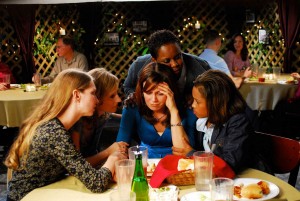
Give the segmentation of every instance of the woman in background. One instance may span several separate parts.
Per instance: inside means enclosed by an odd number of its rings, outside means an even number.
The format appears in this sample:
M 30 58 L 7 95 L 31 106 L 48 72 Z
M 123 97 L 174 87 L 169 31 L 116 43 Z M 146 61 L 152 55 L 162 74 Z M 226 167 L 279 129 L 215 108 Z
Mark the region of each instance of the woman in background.
M 124 152 L 127 153 L 127 148 L 128 144 L 124 142 L 116 142 L 111 145 L 105 150 L 101 150 L 103 145 L 103 138 L 100 137 L 106 134 L 102 132 L 104 127 L 108 120 L 111 116 L 115 116 L 114 111 L 115 113 L 121 100 L 118 94 L 119 81 L 117 77 L 105 69 L 103 68 L 96 68 L 89 71 L 88 74 L 94 78 L 94 83 L 96 87 L 96 95 L 99 101 L 93 116 L 89 117 L 82 117 L 75 125 L 72 129 L 72 138 L 74 143 L 76 147 L 93 167 L 98 167 L 110 155 L 116 151 Z M 119 116 L 114 118 L 120 118 Z
M 148 149 L 148 154 L 149 158 L 161 158 L 168 154 L 172 154 L 172 146 L 181 147 L 183 139 L 190 142 L 193 146 L 194 142 L 194 135 L 196 118 L 190 109 L 183 109 L 178 107 L 179 97 L 177 86 L 176 77 L 170 67 L 159 63 L 154 62 L 147 65 L 142 71 L 139 77 L 135 93 L 133 98 L 136 103 L 135 107 L 128 106 L 123 109 L 121 123 L 117 139 L 117 141 L 123 141 L 130 143 L 135 133 L 137 133 L 142 146 L 146 146 Z
M 69 129 L 83 116 L 92 116 L 95 110 L 98 100 L 95 94 L 96 90 L 92 77 L 86 73 L 72 69 L 68 69 L 60 73 L 55 79 L 51 86 L 42 100 L 29 117 L 25 120 L 21 126 L 19 135 L 13 144 L 6 159 L 5 163 L 7 167 L 13 170 L 12 178 L 9 182 L 8 187 L 8 201 L 12 200 L 17 201 L 21 200 L 26 194 L 35 189 L 55 182 L 62 179 L 68 174 L 73 175 L 83 182 L 85 186 L 93 192 L 103 192 L 114 175 L 114 164 L 117 160 L 126 158 L 128 155 L 117 152 L 110 156 L 104 165 L 98 170 L 94 169 L 82 156 L 76 149 L 73 143 Z
M 248 55 L 248 50 L 246 44 L 245 38 L 240 34 L 235 34 L 231 39 L 228 45 L 228 50 L 225 54 L 224 57 L 225 62 L 226 62 L 231 73 L 234 77 L 250 77 L 252 74 L 251 67 Z

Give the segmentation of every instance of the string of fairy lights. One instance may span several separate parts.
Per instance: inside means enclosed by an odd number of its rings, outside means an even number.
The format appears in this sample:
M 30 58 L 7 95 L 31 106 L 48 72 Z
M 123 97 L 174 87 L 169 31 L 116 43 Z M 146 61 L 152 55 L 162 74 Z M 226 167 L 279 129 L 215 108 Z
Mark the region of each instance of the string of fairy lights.
M 127 40 L 134 41 L 134 45 L 145 46 L 147 42 L 147 38 L 144 34 L 134 33 L 131 26 L 124 26 L 126 20 L 124 16 L 117 13 L 116 12 L 115 17 L 121 19 L 121 21 L 117 19 L 113 21 L 111 27 L 106 30 L 108 33 L 113 32 L 121 33 L 119 34 L 123 37 L 127 36 Z M 6 37 L 10 36 L 2 31 L 0 35 L 1 43 L 2 44 L 1 48 L 4 54 L 8 57 L 12 57 L 17 62 L 20 58 L 20 46 L 17 42 L 17 40 L 11 40 Z M 194 17 L 188 17 L 183 19 L 182 26 L 177 29 L 177 35 L 181 43 L 185 42 L 184 41 L 183 33 L 187 31 L 201 31 L 205 28 L 205 24 L 200 20 L 193 16 Z M 269 27 L 264 25 L 268 23 L 268 22 L 260 20 L 250 25 L 244 33 L 240 33 L 247 39 L 253 37 L 253 35 L 257 34 L 259 30 L 268 28 Z M 273 43 L 277 43 L 282 46 L 284 46 L 284 39 L 279 37 L 279 26 L 272 29 L 268 29 L 268 36 Z M 58 23 L 59 30 L 57 30 L 60 35 L 64 35 L 68 31 L 73 33 L 77 32 L 81 28 L 76 27 L 76 23 L 74 20 L 70 23 L 74 26 L 69 30 L 62 27 L 61 22 Z M 94 40 L 94 45 L 98 46 L 104 43 L 105 38 L 99 36 Z M 300 42 L 296 41 L 295 45 L 299 48 L 300 46 Z M 220 33 L 224 42 L 226 40 L 224 36 Z M 276 39 L 276 41 L 273 40 Z

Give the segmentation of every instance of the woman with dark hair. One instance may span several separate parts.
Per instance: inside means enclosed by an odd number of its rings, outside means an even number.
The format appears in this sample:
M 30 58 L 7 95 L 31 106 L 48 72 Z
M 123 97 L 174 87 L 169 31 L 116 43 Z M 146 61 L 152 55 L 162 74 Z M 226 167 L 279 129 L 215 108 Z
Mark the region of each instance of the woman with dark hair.
M 248 55 L 248 51 L 245 39 L 240 33 L 233 35 L 228 45 L 228 50 L 224 56 L 224 59 L 227 64 L 230 71 L 233 76 L 246 77 L 250 77 L 252 73 L 250 67 L 250 63 Z
M 251 134 L 254 132 L 245 112 L 247 105 L 245 101 L 231 79 L 224 73 L 218 70 L 209 70 L 196 78 L 192 92 L 193 98 L 194 100 L 192 106 L 194 113 L 198 118 L 196 125 L 197 130 L 200 131 L 197 140 L 198 146 L 195 148 L 199 150 L 211 151 L 216 155 L 223 159 L 234 171 L 238 171 L 243 167 L 247 166 L 250 156 L 249 148 L 250 138 Z M 173 148 L 175 153 L 179 154 L 183 152 L 181 149 Z M 192 153 L 192 146 L 184 152 L 187 153 Z
M 117 139 L 117 141 L 131 142 L 134 133 L 137 133 L 142 146 L 147 146 L 149 158 L 161 158 L 168 154 L 172 154 L 172 146 L 182 148 L 182 141 L 188 141 L 193 147 L 194 141 L 193 137 L 195 130 L 195 126 L 196 118 L 190 109 L 184 110 L 178 107 L 179 97 L 176 81 L 176 77 L 171 69 L 163 64 L 157 63 L 149 63 L 142 71 L 139 77 L 135 93 L 133 99 L 136 103 L 136 107 L 126 107 L 123 109 L 121 123 Z

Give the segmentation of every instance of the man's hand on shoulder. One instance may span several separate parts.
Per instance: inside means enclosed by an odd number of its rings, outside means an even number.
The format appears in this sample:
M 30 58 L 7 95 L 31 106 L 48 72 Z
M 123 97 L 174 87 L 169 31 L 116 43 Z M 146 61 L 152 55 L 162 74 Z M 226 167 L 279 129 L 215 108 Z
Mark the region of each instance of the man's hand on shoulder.
M 135 92 L 131 92 L 133 93 L 130 93 L 124 101 L 123 103 L 124 107 L 135 107 L 136 105 L 136 101 Z

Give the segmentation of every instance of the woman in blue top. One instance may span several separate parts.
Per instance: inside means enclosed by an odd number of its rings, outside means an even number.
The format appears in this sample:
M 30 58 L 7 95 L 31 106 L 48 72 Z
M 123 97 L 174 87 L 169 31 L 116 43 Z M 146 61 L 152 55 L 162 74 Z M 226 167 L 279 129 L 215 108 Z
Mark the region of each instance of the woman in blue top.
M 137 133 L 142 145 L 148 147 L 148 154 L 149 158 L 161 158 L 168 154 L 172 154 L 172 146 L 184 148 L 182 142 L 188 140 L 193 147 L 194 141 L 194 137 L 196 117 L 190 109 L 181 109 L 177 103 L 180 103 L 177 85 L 176 77 L 170 67 L 159 63 L 150 63 L 144 68 L 139 76 L 135 94 L 132 98 L 136 102 L 136 107 L 126 107 L 123 109 L 121 123 L 117 139 L 117 141 L 122 141 L 130 143 L 135 133 Z

